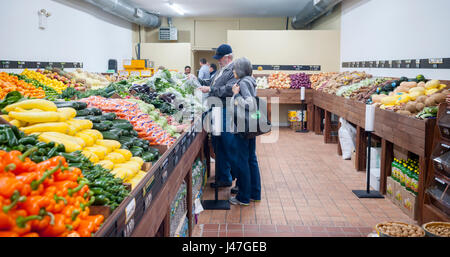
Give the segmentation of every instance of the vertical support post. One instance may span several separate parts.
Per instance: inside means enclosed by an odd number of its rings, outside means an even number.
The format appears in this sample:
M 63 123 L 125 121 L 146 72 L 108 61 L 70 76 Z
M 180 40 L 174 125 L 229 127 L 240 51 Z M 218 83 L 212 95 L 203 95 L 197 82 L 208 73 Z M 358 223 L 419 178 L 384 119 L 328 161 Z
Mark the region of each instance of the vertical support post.
M 366 169 L 366 149 L 367 147 L 365 137 L 365 132 L 363 128 L 357 125 L 355 154 L 356 158 L 355 163 L 355 169 L 358 171 L 365 171 Z
M 429 160 L 423 156 L 419 156 L 419 177 L 418 186 L 417 205 L 417 220 L 420 226 L 421 225 L 423 224 L 423 208 L 424 202 L 426 181 L 427 175 L 427 166 L 429 162 Z
M 326 144 L 331 143 L 331 113 L 329 111 L 325 110 L 325 114 L 324 121 L 325 119 L 324 128 L 324 143 Z
M 306 113 L 307 121 L 307 130 L 310 131 L 314 131 L 314 112 L 314 105 L 310 103 L 308 104 L 307 105 L 307 115 Z
M 337 138 L 337 154 L 340 156 L 342 156 L 342 149 L 340 144 L 339 135 Z M 341 123 L 339 121 L 338 126 L 338 132 L 341 126 Z
M 321 111 L 319 107 L 318 106 L 314 106 L 314 130 L 316 135 L 320 135 L 322 134 L 321 129 L 321 122 L 322 118 L 321 115 Z
M 163 237 L 170 237 L 170 205 L 168 209 L 168 210 L 163 222 Z
M 212 146 L 210 149 L 211 144 L 210 143 L 209 136 L 207 133 L 205 138 L 204 145 L 204 153 L 206 160 L 206 167 L 207 177 L 210 177 L 211 173 L 211 154 Z M 202 132 L 205 133 L 207 132 Z
M 382 139 L 381 143 L 382 145 L 381 153 L 380 168 L 380 193 L 385 194 L 386 194 L 386 189 L 387 177 L 391 175 L 392 168 L 393 154 L 393 143 L 390 142 L 383 138 Z

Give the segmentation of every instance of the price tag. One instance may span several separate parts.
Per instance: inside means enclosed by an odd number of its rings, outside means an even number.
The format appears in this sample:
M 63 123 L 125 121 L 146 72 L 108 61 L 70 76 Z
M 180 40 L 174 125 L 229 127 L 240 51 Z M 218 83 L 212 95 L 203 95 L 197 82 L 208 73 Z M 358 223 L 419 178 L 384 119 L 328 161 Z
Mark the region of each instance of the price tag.
M 142 70 L 141 72 L 141 76 L 151 76 L 151 74 L 150 70 Z
M 53 66 L 53 62 L 49 62 L 48 65 L 51 69 Z
M 273 70 L 280 70 L 280 66 L 278 65 L 273 65 L 272 68 L 273 66 Z
M 420 59 L 417 59 L 415 60 L 416 68 L 420 68 Z
M 131 71 L 130 74 L 130 76 L 140 76 L 140 72 L 138 71 Z
M 127 71 L 119 71 L 119 76 L 129 76 L 129 72 Z
M 143 189 L 143 197 L 145 197 L 145 209 L 146 209 L 150 206 L 152 199 L 153 195 L 150 191 L 154 184 L 154 178 L 155 176 L 153 175 L 146 184 L 144 188 Z
M 127 224 L 130 218 L 132 218 L 134 214 L 136 206 L 136 203 L 135 198 L 132 198 L 132 199 L 128 204 L 125 209 L 125 224 Z
M 134 218 L 131 218 L 129 222 L 125 225 L 125 229 L 123 233 L 124 233 L 124 237 L 128 237 L 131 236 L 132 233 L 134 229 L 135 225 Z
M 413 61 L 409 60 L 405 60 L 406 68 L 411 68 L 411 62 Z
M 7 68 L 11 67 L 9 66 L 10 64 L 10 62 L 8 61 L 3 61 L 2 64 L 3 64 L 3 68 L 7 69 Z
M 40 68 L 41 67 L 41 63 L 40 62 L 36 62 L 36 68 Z
M 429 64 L 441 64 L 443 63 L 443 59 L 441 58 L 432 58 L 430 59 L 429 60 Z
M 25 68 L 25 62 L 23 62 L 19 61 L 18 64 L 18 68 L 20 69 Z

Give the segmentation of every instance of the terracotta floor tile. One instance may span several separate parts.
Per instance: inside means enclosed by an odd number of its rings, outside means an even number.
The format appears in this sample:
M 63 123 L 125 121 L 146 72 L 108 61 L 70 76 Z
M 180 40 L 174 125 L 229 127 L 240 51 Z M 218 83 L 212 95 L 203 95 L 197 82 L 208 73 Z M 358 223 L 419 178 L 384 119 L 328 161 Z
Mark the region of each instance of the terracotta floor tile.
M 240 233 L 257 233 L 257 225 L 261 225 L 260 231 L 271 233 L 275 236 L 277 229 L 273 226 L 278 224 L 281 229 L 291 226 L 292 232 L 306 236 L 327 236 L 339 235 L 340 231 L 315 231 L 311 234 L 308 226 L 340 228 L 344 236 L 365 236 L 372 231 L 374 224 L 387 220 L 403 221 L 412 224 L 416 224 L 394 204 L 388 199 L 358 199 L 351 190 L 365 188 L 366 181 L 365 172 L 355 172 L 353 160 L 344 160 L 336 154 L 336 144 L 323 144 L 323 136 L 319 136 L 312 133 L 302 134 L 296 133 L 288 128 L 280 128 L 278 141 L 271 144 L 261 144 L 260 139 L 257 140 L 257 152 L 261 176 L 262 188 L 262 201 L 258 203 L 253 203 L 248 207 L 232 206 L 230 210 L 206 210 L 201 213 L 198 219 L 198 224 L 194 226 L 193 236 L 201 234 L 205 236 L 211 236 L 215 233 L 227 233 L 227 224 L 244 226 L 231 227 L 230 231 Z M 205 187 L 204 199 L 214 199 L 214 191 L 209 186 Z M 230 197 L 229 188 L 219 190 L 219 199 L 226 199 Z M 214 165 L 211 165 L 211 176 L 209 182 L 214 181 Z
M 227 224 L 227 231 L 231 231 L 235 230 L 239 231 L 243 231 L 243 225 L 241 224 Z
M 244 236 L 244 232 L 227 232 L 227 237 L 242 237 Z

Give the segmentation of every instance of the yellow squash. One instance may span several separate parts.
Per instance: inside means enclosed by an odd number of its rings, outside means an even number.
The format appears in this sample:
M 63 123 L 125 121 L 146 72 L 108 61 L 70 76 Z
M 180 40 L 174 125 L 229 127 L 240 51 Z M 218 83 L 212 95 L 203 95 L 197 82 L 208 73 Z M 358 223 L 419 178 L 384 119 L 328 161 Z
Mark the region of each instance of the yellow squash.
M 59 121 L 59 114 L 56 112 L 51 111 L 35 112 L 18 112 L 12 111 L 8 114 L 11 119 L 15 119 L 26 122 L 34 123 L 55 122 Z
M 80 132 L 75 134 L 75 137 L 80 138 L 85 142 L 85 145 L 89 147 L 90 146 L 94 145 L 95 139 L 92 135 L 86 133 Z
M 99 140 L 103 139 L 103 135 L 98 130 L 90 129 L 86 129 L 81 132 L 84 132 L 88 133 L 92 135 L 97 139 L 95 140 Z
M 104 159 L 112 161 L 114 164 L 118 164 L 123 163 L 126 161 L 123 155 L 119 153 L 115 152 L 113 152 L 108 154 L 107 154 Z
M 99 161 L 97 164 L 102 166 L 103 168 L 111 170 L 114 168 L 114 163 L 112 161 L 108 160 L 101 160 L 103 161 Z
M 57 112 L 58 112 L 60 117 L 60 121 L 66 121 L 75 117 L 76 117 L 76 110 L 73 108 L 67 107 L 69 108 L 58 108 Z
M 96 144 L 104 146 L 109 148 L 113 150 L 110 151 L 113 151 L 120 148 L 121 146 L 120 142 L 119 142 L 115 140 L 109 140 L 101 139 L 96 141 Z
M 83 149 L 86 145 L 86 143 L 80 138 L 79 138 L 72 136 L 67 135 L 62 133 L 56 132 L 44 132 L 47 134 L 56 137 L 62 138 L 62 139 L 74 142 L 81 146 Z
M 88 158 L 89 158 L 90 161 L 95 164 L 99 162 L 99 158 L 96 154 L 92 152 L 87 150 L 83 150 L 81 153 Z
M 40 123 L 33 125 L 25 127 L 21 127 L 20 130 L 21 130 L 26 134 L 28 134 L 36 132 L 57 132 L 64 133 L 64 134 L 68 132 L 69 126 L 67 123 L 61 122 L 50 122 L 48 123 Z
M 9 122 L 11 120 L 8 115 L 0 115 L 0 117 L 4 119 L 4 120 Z
M 144 163 L 144 160 L 142 158 L 138 157 L 132 157 L 131 156 L 130 161 L 134 161 L 140 164 L 141 167 Z
M 131 156 L 132 158 L 132 154 L 129 150 L 123 149 L 116 149 L 114 152 L 121 154 L 125 159 L 126 161 L 130 160 Z
M 66 152 L 73 152 L 75 151 L 80 150 L 83 148 L 81 146 L 73 141 L 64 139 L 62 138 L 53 136 L 48 134 L 52 132 L 43 132 L 45 133 L 41 133 L 38 137 L 39 140 L 46 143 L 53 141 L 53 142 L 64 145 L 65 147 Z
M 7 106 L 3 109 L 7 112 L 9 112 L 13 110 L 18 107 L 27 110 L 36 108 L 45 111 L 49 111 L 56 112 L 57 110 L 57 106 L 52 102 L 47 100 L 39 99 L 30 99 L 32 100 L 27 100 L 21 101 Z

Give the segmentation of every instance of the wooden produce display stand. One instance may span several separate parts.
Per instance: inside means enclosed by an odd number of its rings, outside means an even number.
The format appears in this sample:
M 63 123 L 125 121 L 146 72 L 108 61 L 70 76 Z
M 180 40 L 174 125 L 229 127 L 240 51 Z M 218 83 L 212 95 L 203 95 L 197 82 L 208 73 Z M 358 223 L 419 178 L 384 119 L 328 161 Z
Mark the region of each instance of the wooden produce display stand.
M 300 95 L 300 89 L 257 89 L 257 97 L 263 97 L 267 98 L 267 109 L 268 119 L 271 120 L 271 105 L 273 98 L 277 97 L 280 104 L 301 104 Z M 311 131 L 314 130 L 314 120 L 313 103 L 313 99 L 314 89 L 305 89 L 305 100 L 306 108 L 307 116 L 306 114 L 307 120 L 307 129 Z
M 380 159 L 380 192 L 386 195 L 386 185 L 387 177 L 391 175 L 391 167 L 393 159 L 393 149 L 395 145 L 405 149 L 419 156 L 419 193 L 417 197 L 418 203 L 418 221 L 421 222 L 422 205 L 424 197 L 424 193 L 425 177 L 428 172 L 428 166 L 432 149 L 433 133 L 436 121 L 435 119 L 420 120 L 395 113 L 395 112 L 384 110 L 377 108 L 375 114 L 375 131 L 373 134 L 380 138 L 382 147 Z M 331 113 L 343 118 L 356 126 L 357 133 L 356 138 L 356 153 L 355 168 L 359 171 L 365 171 L 366 161 L 366 149 L 367 145 L 364 128 L 365 124 L 365 104 L 354 100 L 341 97 L 315 90 L 313 98 L 314 107 L 316 114 L 320 111 L 325 111 L 325 122 L 323 132 L 326 144 L 330 135 L 330 126 L 327 121 L 327 116 Z
M 97 237 L 115 237 L 144 236 L 148 237 L 161 236 L 168 237 L 170 234 L 170 205 L 182 183 L 186 180 L 187 192 L 187 217 L 189 221 L 188 236 L 192 236 L 192 165 L 199 156 L 203 160 L 209 160 L 209 153 L 207 141 L 207 134 L 205 131 L 197 132 L 192 125 L 190 130 L 183 133 L 173 145 L 169 148 L 160 146 L 159 149 L 162 154 L 158 161 L 153 164 L 148 173 L 124 201 L 114 211 L 106 220 L 100 229 L 95 235 Z
M 425 191 L 423 200 L 422 217 L 421 223 L 425 223 L 433 221 L 439 221 L 450 222 L 450 210 L 448 203 L 449 186 L 450 182 L 447 169 L 448 167 L 446 161 L 441 159 L 441 161 L 435 163 L 434 158 L 438 158 L 446 153 L 450 147 L 450 137 L 448 127 L 449 126 L 448 122 L 438 122 L 444 119 L 448 121 L 450 115 L 449 111 L 450 107 L 448 103 L 440 105 L 437 117 L 437 121 L 433 137 L 433 153 L 429 164 L 428 173 L 425 177 Z M 433 182 L 437 184 L 442 183 L 444 190 L 441 196 L 432 195 L 430 189 L 433 188 Z M 441 128 L 439 127 L 445 123 L 442 127 L 443 134 L 440 132 Z M 443 144 L 449 147 L 442 147 Z

